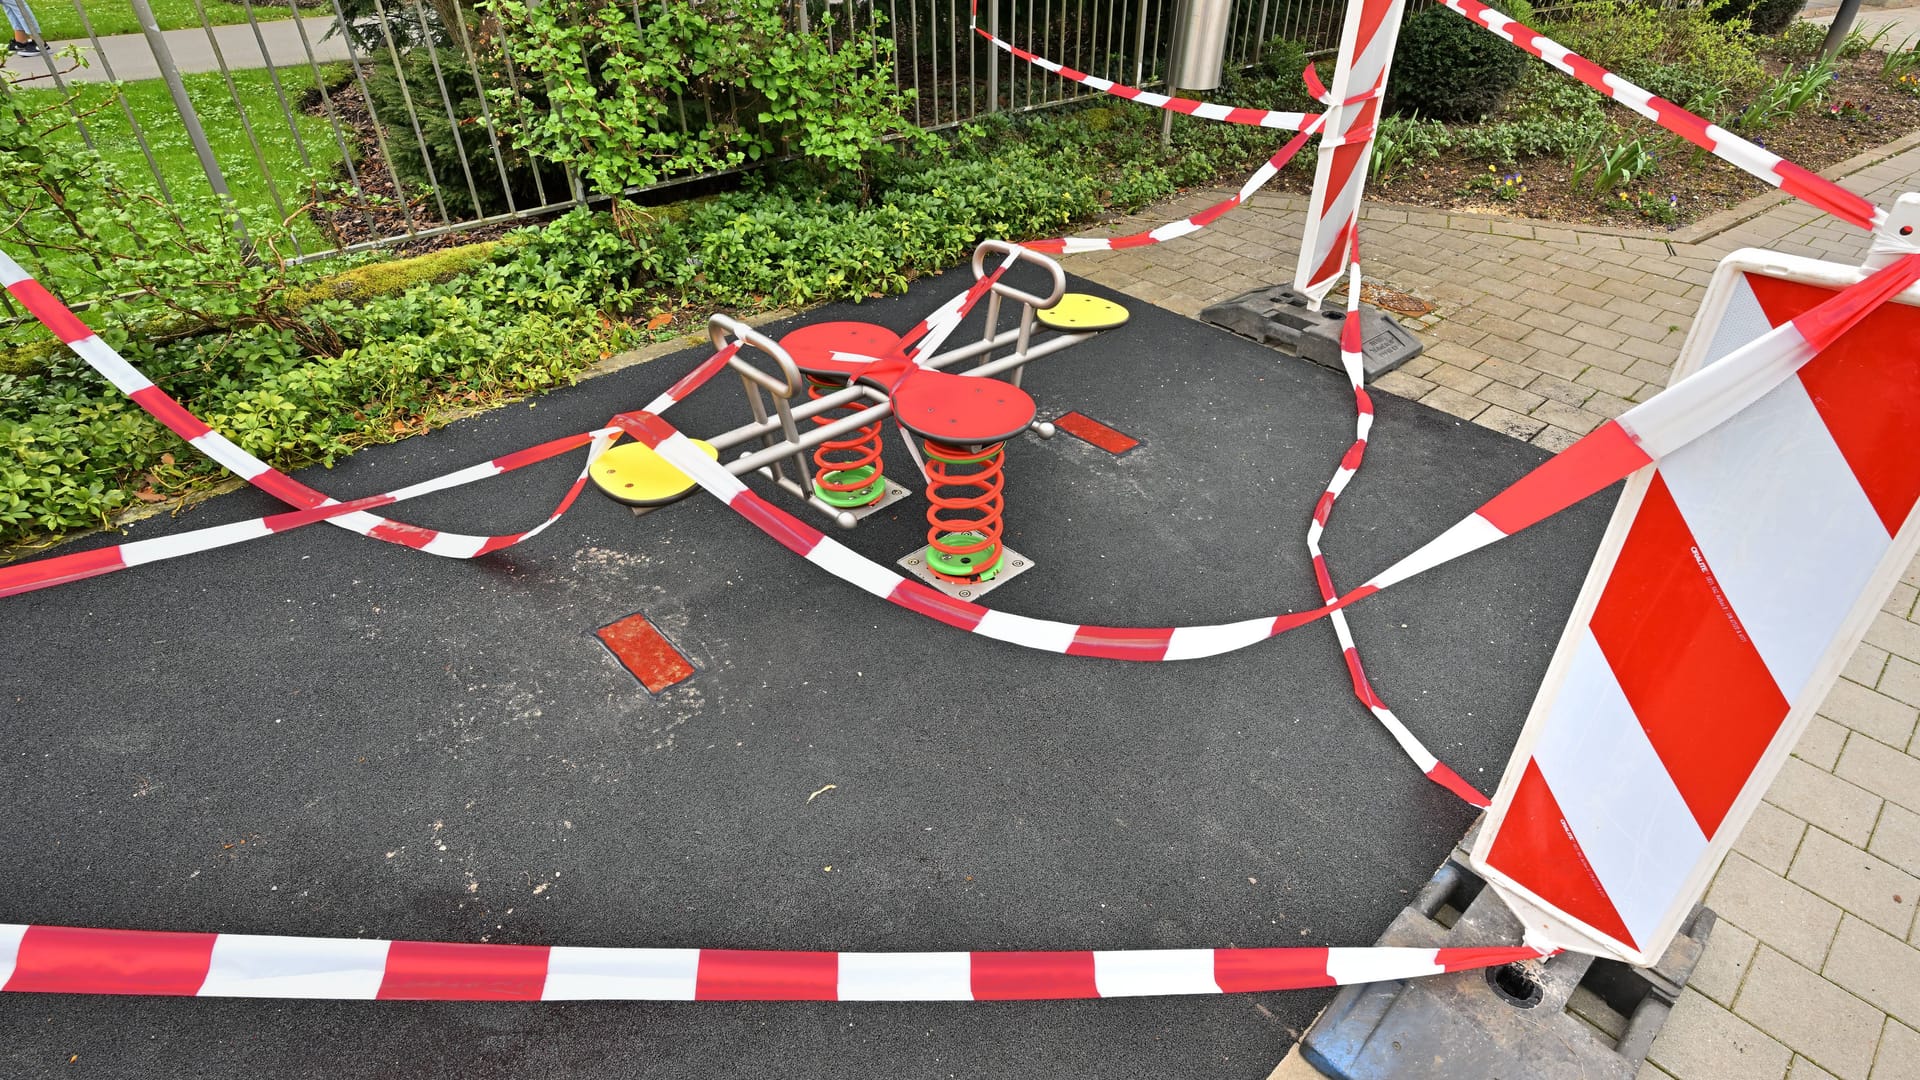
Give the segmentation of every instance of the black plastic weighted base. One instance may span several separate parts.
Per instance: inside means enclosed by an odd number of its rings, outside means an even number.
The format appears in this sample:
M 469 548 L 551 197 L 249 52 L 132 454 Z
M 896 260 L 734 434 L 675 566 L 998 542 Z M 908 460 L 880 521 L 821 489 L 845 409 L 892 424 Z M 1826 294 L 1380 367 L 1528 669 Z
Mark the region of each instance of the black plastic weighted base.
M 1345 312 L 1344 304 L 1329 303 L 1321 312 L 1311 311 L 1306 297 L 1287 286 L 1268 286 L 1210 306 L 1200 311 L 1199 319 L 1331 368 L 1342 369 L 1340 339 Z M 1365 379 L 1370 382 L 1423 352 L 1423 345 L 1391 317 L 1363 304 L 1361 312 Z
M 1342 989 L 1304 1038 L 1300 1047 L 1304 1059 L 1330 1080 L 1381 1080 L 1415 1077 L 1429 1080 L 1633 1080 L 1701 953 L 1715 918 L 1710 910 L 1698 907 L 1657 967 L 1644 969 L 1570 952 L 1542 961 Z M 1378 943 L 1383 946 L 1426 947 L 1518 944 L 1523 928 L 1499 897 L 1466 867 L 1464 850 L 1471 834 L 1395 919 Z

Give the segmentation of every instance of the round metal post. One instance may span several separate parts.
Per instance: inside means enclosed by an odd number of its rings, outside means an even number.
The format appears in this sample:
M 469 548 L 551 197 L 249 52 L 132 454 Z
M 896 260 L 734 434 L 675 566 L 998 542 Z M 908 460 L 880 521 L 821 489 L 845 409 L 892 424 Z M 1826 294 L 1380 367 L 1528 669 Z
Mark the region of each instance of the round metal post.
M 187 95 L 182 78 L 154 14 L 147 0 L 128 0 L 139 22 L 176 109 L 213 192 L 227 207 L 235 233 L 245 245 L 249 243 L 245 226 L 239 215 L 222 170 L 212 150 L 196 111 Z
M 1830 62 L 1835 60 L 1855 21 L 1861 0 L 1842 0 L 1828 31 L 1822 49 L 1822 58 Z

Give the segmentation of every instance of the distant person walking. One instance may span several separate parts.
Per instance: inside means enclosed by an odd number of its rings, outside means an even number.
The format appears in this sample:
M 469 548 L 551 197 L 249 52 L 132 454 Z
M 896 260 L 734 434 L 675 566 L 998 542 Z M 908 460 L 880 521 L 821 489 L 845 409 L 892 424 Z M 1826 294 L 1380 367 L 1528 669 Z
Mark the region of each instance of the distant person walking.
M 4 8 L 6 19 L 12 29 L 12 39 L 7 47 L 10 55 L 29 57 L 41 55 L 47 50 L 37 39 L 37 23 L 27 6 L 27 0 L 0 0 L 0 7 Z

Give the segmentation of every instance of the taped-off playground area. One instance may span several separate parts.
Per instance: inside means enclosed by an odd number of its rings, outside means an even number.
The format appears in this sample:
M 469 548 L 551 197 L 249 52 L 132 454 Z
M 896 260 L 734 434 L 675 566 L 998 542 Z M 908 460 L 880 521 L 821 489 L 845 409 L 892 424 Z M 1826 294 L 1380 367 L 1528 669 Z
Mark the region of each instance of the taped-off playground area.
M 1717 271 L 1668 387 L 1554 456 L 1366 387 L 1417 341 L 1363 305 L 1359 208 L 1403 3 L 1351 0 L 1331 86 L 1304 72 L 1320 113 L 1285 113 L 1165 96 L 1073 71 L 975 26 L 992 45 L 1064 79 L 1151 107 L 1293 134 L 1235 196 L 1139 236 L 982 242 L 969 263 L 890 298 L 755 327 L 714 314 L 710 347 L 657 360 L 350 459 L 321 475 L 330 494 L 271 468 L 183 408 L 4 255 L 0 275 L 13 297 L 114 387 L 251 487 L 140 531 L 0 567 L 12 654 L 8 858 L 20 880 L 0 929 L 0 987 L 19 1044 L 37 1053 L 78 1031 L 217 1024 L 220 1041 L 160 1039 L 136 1062 L 151 1074 L 370 1075 L 428 1057 L 460 1075 L 1262 1075 L 1294 1040 L 1327 1076 L 1633 1076 L 1711 926 L 1703 890 L 1919 544 L 1920 471 L 1904 439 L 1920 407 L 1912 344 L 1920 338 L 1920 196 L 1883 209 L 1637 87 L 1474 0 L 1449 9 L 1674 133 L 1874 237 L 1863 267 L 1743 249 Z M 1292 285 L 1207 316 L 1243 332 L 1266 319 L 1317 365 L 1069 276 L 1075 253 L 1163 244 L 1222 223 L 1314 139 L 1322 149 Z M 1547 1021 L 1582 987 L 1618 1010 L 1619 1034 Z M 1196 1 L 1185 47 L 1204 55 L 1225 23 Z M 182 845 L 207 830 L 235 834 L 212 865 Z M 328 999 L 314 1004 L 167 1001 L 177 997 Z M 136 771 L 139 797 L 95 800 Z

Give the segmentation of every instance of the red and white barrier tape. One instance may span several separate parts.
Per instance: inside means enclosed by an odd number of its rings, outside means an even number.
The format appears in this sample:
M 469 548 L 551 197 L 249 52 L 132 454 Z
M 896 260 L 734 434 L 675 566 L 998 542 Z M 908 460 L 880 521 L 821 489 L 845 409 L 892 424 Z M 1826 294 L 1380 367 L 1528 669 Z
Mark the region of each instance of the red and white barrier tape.
M 1323 604 L 1333 604 L 1339 596 L 1320 542 L 1338 498 L 1362 466 L 1375 413 L 1372 401 L 1364 386 L 1360 300 L 1362 278 L 1355 244 L 1350 273 L 1347 311 L 1343 323 L 1341 340 L 1342 362 L 1356 401 L 1355 436 L 1314 509 L 1305 537 Z M 1329 617 L 1351 679 L 1354 693 L 1426 777 L 1475 807 L 1485 809 L 1491 801 L 1439 759 L 1405 726 L 1372 686 L 1364 670 L 1353 634 L 1343 611 L 1334 610 Z
M 896 605 L 981 636 L 1042 651 L 1134 661 L 1190 660 L 1233 651 L 1330 615 L 1388 587 L 1513 534 L 1605 488 L 1723 421 L 1780 381 L 1880 305 L 1920 279 L 1920 255 L 1909 256 L 1602 426 L 1526 475 L 1440 535 L 1363 584 L 1314 609 L 1221 624 L 1150 628 L 1076 624 L 1012 614 L 950 596 L 860 555 L 751 491 L 665 420 L 648 412 L 622 414 L 613 423 L 653 448 L 710 493 L 787 548 L 835 576 Z
M 969 27 L 994 47 L 1061 77 L 1103 93 L 1157 108 L 1224 122 L 1281 130 L 1300 131 L 1317 114 L 1236 107 L 1155 93 L 1088 74 L 1026 51 L 978 26 L 975 0 Z
M 1345 13 L 1332 88 L 1323 91 L 1328 101 L 1325 146 L 1333 148 L 1319 155 L 1294 281 L 1295 288 L 1318 301 L 1332 289 L 1348 266 L 1371 157 L 1371 144 L 1378 124 L 1404 4 L 1402 0 L 1352 0 Z M 1373 90 L 1355 101 L 1340 101 L 1362 85 Z M 1316 77 L 1309 86 L 1320 90 Z
M 1444 0 L 1446 7 L 1603 94 L 1761 180 L 1862 229 L 1878 230 L 1886 224 L 1887 212 L 1862 197 L 1620 77 L 1537 32 L 1474 0 Z
M 1116 627 L 1074 624 L 1010 614 L 951 597 L 859 555 L 755 494 L 656 413 L 646 410 L 614 417 L 613 426 L 642 439 L 704 488 L 785 546 L 838 577 L 902 607 L 982 636 L 1044 651 L 1138 661 L 1190 659 L 1231 652 L 1326 616 L 1392 585 L 1524 529 L 1620 479 L 1738 411 L 1876 308 L 1920 278 L 1920 254 L 1906 257 L 1599 428 L 1525 476 L 1448 530 L 1366 582 L 1318 608 L 1221 624 L 1165 628 Z M 653 402 L 664 408 L 690 393 L 724 366 L 723 349 Z M 29 307 L 44 321 L 54 311 L 84 332 L 79 320 L 27 278 L 45 300 Z M 103 353 L 138 378 L 145 379 L 90 333 L 62 338 L 99 342 L 90 364 Z
M 75 553 L 0 566 L 0 598 L 278 534 L 313 523 L 394 504 L 497 476 L 591 444 L 586 465 L 546 524 L 564 514 L 582 489 L 587 469 L 620 435 L 619 428 L 608 428 L 558 439 L 390 492 L 342 502 L 332 501 L 312 509 L 287 512 L 145 540 L 133 541 Z
M 1070 254 L 1092 251 L 1117 250 L 1152 245 L 1192 234 L 1207 226 L 1226 213 L 1243 204 L 1270 181 L 1300 151 L 1319 128 L 1322 118 L 1316 117 L 1249 177 L 1234 195 L 1187 218 L 1159 226 L 1147 231 L 1122 237 L 1069 237 L 1024 241 L 1021 246 L 1043 253 Z
M 538 535 L 566 513 L 583 490 L 593 462 L 621 436 L 616 426 L 554 440 L 403 488 L 343 502 L 309 488 L 263 463 L 212 429 L 125 360 L 5 253 L 0 251 L 0 282 L 29 312 L 112 384 L 190 445 L 259 488 L 301 509 L 214 527 L 0 566 L 0 598 L 282 533 L 323 520 L 345 525 L 355 532 L 450 558 L 475 558 Z M 583 445 L 591 447 L 579 474 L 551 514 L 538 526 L 520 533 L 480 536 L 441 532 L 374 516 L 367 511 L 497 476 L 550 458 Z M 929 335 L 913 356 L 930 355 L 1013 262 L 1013 257 L 916 326 L 914 337 Z M 646 406 L 647 412 L 663 412 L 711 380 L 741 348 L 738 341 L 719 349 Z
M 0 251 L 0 283 L 35 317 L 80 357 L 148 413 L 203 454 L 265 492 L 300 510 L 337 506 L 339 502 L 274 469 L 212 429 L 125 360 L 5 253 Z M 442 532 L 380 517 L 362 510 L 326 517 L 330 523 L 370 537 L 444 557 L 471 558 L 509 547 L 544 531 L 570 506 L 587 479 L 584 471 L 548 519 L 524 532 L 487 536 Z
M 997 952 L 874 953 L 673 948 L 593 948 L 186 933 L 0 924 L 0 989 L 16 992 L 352 1000 L 514 1001 L 593 1000 L 676 1001 L 928 1001 L 1045 1000 L 1280 991 L 1414 978 L 1538 959 L 1547 954 L 1530 947 L 1418 948 L 1258 948 Z

